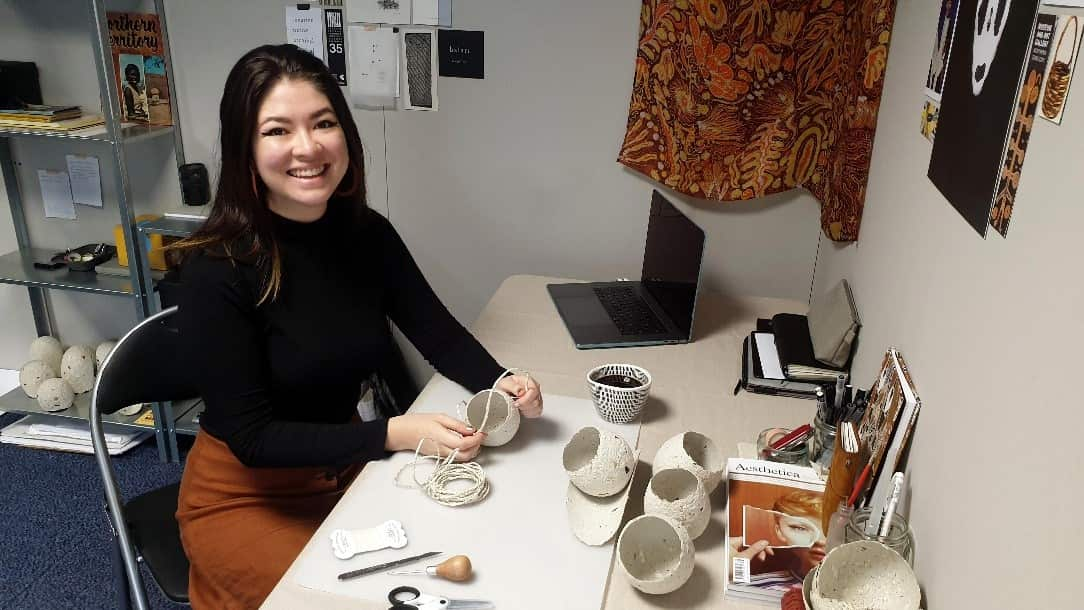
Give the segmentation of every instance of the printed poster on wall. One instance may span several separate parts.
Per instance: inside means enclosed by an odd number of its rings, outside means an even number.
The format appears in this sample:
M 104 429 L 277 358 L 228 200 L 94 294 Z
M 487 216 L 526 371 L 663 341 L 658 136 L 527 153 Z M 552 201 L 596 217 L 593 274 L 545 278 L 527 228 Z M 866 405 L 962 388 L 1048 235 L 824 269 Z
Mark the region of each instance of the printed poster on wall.
M 1050 55 L 1052 39 L 1059 17 L 1052 14 L 1040 14 L 1036 22 L 1026 69 L 1017 105 L 1016 114 L 1006 151 L 994 206 L 991 212 L 990 225 L 1005 238 L 1007 233 L 1021 176 L 1022 169 L 1040 97 L 1044 75 Z
M 976 231 L 985 238 L 1000 176 L 1009 132 L 1015 117 L 1016 102 L 1025 61 L 1029 53 L 1031 35 L 1039 0 L 961 0 L 958 12 L 957 30 L 960 34 L 954 41 L 942 97 L 936 138 L 934 142 L 928 174 L 932 182 Z
M 926 83 L 926 95 L 936 103 L 941 100 L 955 28 L 960 0 L 942 0 L 937 29 L 936 40 L 932 55 Z
M 922 109 L 920 123 L 920 132 L 928 141 L 933 142 L 935 138 L 939 112 L 939 105 L 931 99 L 926 99 Z
M 1063 15 L 1058 17 L 1057 28 L 1053 38 L 1053 46 L 1046 74 L 1040 109 L 1040 114 L 1044 119 L 1060 125 L 1064 112 L 1081 44 L 1084 34 L 1081 30 L 1081 19 L 1076 15 Z

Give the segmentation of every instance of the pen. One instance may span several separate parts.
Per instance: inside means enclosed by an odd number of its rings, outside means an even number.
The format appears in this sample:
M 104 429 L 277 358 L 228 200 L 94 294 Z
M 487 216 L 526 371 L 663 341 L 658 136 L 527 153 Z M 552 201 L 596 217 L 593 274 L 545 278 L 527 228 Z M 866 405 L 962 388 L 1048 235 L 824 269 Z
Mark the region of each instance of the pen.
M 892 488 L 882 516 L 880 527 L 877 535 L 882 538 L 887 537 L 889 534 L 892 520 L 902 492 L 904 480 L 904 472 L 896 472 L 892 478 Z
M 847 374 L 841 373 L 836 376 L 836 381 L 834 397 L 833 416 L 837 415 L 840 411 L 842 409 L 846 383 L 847 381 Z M 838 422 L 832 421 L 830 422 L 834 424 Z

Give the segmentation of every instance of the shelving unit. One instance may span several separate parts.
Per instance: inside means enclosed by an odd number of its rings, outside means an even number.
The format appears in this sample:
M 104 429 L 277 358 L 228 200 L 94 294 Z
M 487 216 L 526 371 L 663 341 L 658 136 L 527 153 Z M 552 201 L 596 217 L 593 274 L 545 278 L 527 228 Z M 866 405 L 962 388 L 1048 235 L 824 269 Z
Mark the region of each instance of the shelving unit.
M 162 31 L 163 53 L 174 126 L 134 125 L 120 123 L 119 93 L 114 75 L 105 2 L 101 0 L 87 0 L 89 31 L 104 125 L 68 132 L 56 132 L 0 127 L 0 165 L 12 214 L 18 250 L 0 254 L 0 282 L 26 286 L 38 335 L 56 335 L 56 325 L 50 303 L 49 291 L 75 291 L 129 300 L 134 310 L 136 323 L 159 309 L 154 283 L 147 259 L 146 243 L 136 225 L 131 184 L 129 178 L 126 145 L 171 135 L 177 165 L 184 164 L 184 153 L 174 76 L 163 0 L 153 1 Z M 70 272 L 66 268 L 47 270 L 34 267 L 34 261 L 48 261 L 53 251 L 33 247 L 11 146 L 13 139 L 51 140 L 61 146 L 72 141 L 95 143 L 102 147 L 101 170 L 103 178 L 111 177 L 115 188 L 115 200 L 105 202 L 107 207 L 116 206 L 130 264 L 128 278 L 91 273 Z M 152 404 L 156 423 L 153 427 L 162 461 L 176 461 L 179 457 L 176 441 L 177 430 L 194 431 L 191 419 L 201 408 L 200 401 Z M 46 413 L 18 388 L 0 397 L 0 410 L 85 420 L 89 417 L 90 393 L 78 395 L 73 406 L 65 411 Z M 136 417 L 113 415 L 104 420 L 127 426 L 144 427 L 134 423 Z M 162 366 L 170 366 L 165 358 Z

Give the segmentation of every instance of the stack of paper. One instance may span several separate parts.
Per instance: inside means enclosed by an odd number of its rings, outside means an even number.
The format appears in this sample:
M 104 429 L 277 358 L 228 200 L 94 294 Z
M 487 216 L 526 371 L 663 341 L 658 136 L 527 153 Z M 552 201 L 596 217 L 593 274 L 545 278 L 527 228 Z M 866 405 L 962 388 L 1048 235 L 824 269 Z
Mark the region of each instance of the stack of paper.
M 44 415 L 28 415 L 0 431 L 0 442 L 38 448 L 59 450 L 90 454 L 94 452 L 91 442 L 89 422 L 74 420 L 64 420 Z M 106 423 L 105 428 L 106 444 L 110 455 L 119 455 L 138 445 L 151 435 L 151 431 L 127 428 Z

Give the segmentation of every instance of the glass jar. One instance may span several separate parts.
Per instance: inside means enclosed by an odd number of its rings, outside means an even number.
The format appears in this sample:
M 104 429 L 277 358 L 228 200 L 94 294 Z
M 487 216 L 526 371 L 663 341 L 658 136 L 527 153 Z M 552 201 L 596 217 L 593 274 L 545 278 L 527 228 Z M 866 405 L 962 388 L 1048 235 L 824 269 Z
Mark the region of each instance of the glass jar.
M 823 411 L 818 410 L 813 421 L 813 431 L 810 439 L 809 456 L 810 461 L 822 472 L 826 472 L 830 469 L 834 453 L 837 430 L 837 426 L 829 424 L 822 416 Z
M 782 428 L 771 428 L 762 430 L 757 439 L 757 452 L 759 459 L 783 463 L 803 465 L 809 465 L 809 447 L 808 442 L 804 442 L 793 448 L 785 450 L 772 449 L 770 445 L 792 431 L 790 429 Z
M 893 517 L 887 536 L 867 535 L 865 530 L 870 517 L 870 507 L 853 511 L 845 531 L 845 542 L 851 542 L 863 540 L 870 540 L 879 542 L 894 550 L 913 567 L 914 547 L 915 543 L 912 531 L 906 519 L 897 512 Z

